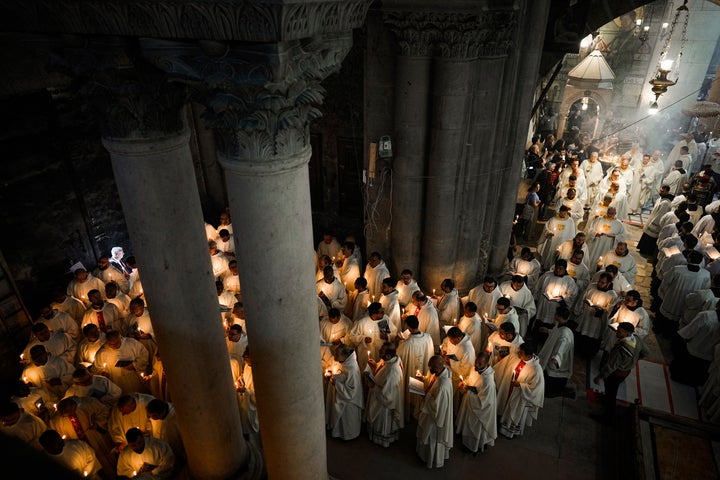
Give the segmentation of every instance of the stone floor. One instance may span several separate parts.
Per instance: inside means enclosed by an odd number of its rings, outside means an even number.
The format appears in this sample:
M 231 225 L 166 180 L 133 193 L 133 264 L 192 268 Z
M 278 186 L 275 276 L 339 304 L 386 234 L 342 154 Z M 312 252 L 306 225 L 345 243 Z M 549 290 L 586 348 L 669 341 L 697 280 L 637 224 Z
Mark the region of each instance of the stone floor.
M 633 460 L 631 452 L 635 441 L 633 432 L 629 429 L 604 427 L 590 418 L 589 414 L 599 409 L 587 399 L 586 360 L 576 355 L 572 385 L 577 393 L 574 399 L 564 397 L 547 399 L 536 424 L 529 428 L 524 435 L 510 440 L 498 437 L 495 446 L 476 456 L 463 452 L 459 437 L 442 471 L 428 470 L 415 453 L 415 423 L 406 425 L 399 440 L 386 449 L 370 443 L 364 431 L 360 438 L 347 442 L 328 438 L 328 462 L 330 475 L 342 480 L 375 478 L 379 480 L 397 478 L 401 476 L 416 479 L 458 478 L 462 479 L 481 474 L 500 474 L 504 478 L 573 479 L 624 478 L 628 471 L 620 466 Z M 627 225 L 632 252 L 638 262 L 638 274 L 636 285 L 643 297 L 645 304 L 649 306 L 649 290 L 652 265 L 635 252 L 634 246 L 642 233 L 640 226 Z M 657 339 L 651 331 L 647 340 L 651 353 L 651 360 L 666 363 L 670 361 L 669 341 Z M 619 415 L 630 415 L 630 411 L 621 410 Z M 611 463 L 602 459 L 615 458 Z

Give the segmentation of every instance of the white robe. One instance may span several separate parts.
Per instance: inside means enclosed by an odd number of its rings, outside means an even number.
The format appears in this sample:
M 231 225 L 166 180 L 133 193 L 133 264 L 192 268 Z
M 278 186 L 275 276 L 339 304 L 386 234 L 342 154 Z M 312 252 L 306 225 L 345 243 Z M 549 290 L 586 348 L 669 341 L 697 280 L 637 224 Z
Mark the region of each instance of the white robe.
M 381 293 L 381 285 L 383 280 L 390 277 L 389 271 L 383 260 L 375 267 L 371 267 L 369 263 L 366 267 L 364 278 L 368 281 L 367 287 L 374 302 L 380 299 Z
M 99 279 L 88 273 L 87 279 L 81 283 L 74 279 L 69 282 L 66 293 L 68 296 L 72 296 L 84 303 L 86 307 L 90 307 L 90 302 L 88 298 L 88 292 L 94 289 L 99 290 L 103 298 L 105 298 L 105 284 Z
M 383 307 L 385 313 L 393 324 L 398 332 L 402 330 L 402 322 L 401 311 L 398 299 L 398 292 L 394 290 L 387 294 L 383 294 L 380 298 L 379 301 Z
M 353 326 L 348 337 L 356 348 L 357 356 L 357 360 L 361 369 L 364 370 L 369 358 L 379 360 L 379 351 L 383 343 L 394 339 L 397 331 L 392 323 L 387 316 L 377 321 L 366 315 L 356 322 Z M 386 324 L 390 330 L 387 339 L 381 338 L 380 326 Z M 365 338 L 371 338 L 370 344 L 365 342 Z
M 39 341 L 36 337 L 32 337 L 30 341 L 23 351 L 23 359 L 30 359 L 30 350 L 37 345 L 42 345 L 49 354 L 61 358 L 71 364 L 75 361 L 77 346 L 69 335 L 61 332 L 52 332 L 47 341 L 43 342 Z
M 166 442 L 150 437 L 145 437 L 145 447 L 142 453 L 138 454 L 129 448 L 125 448 L 120 454 L 117 467 L 117 475 L 130 478 L 135 477 L 134 473 L 140 471 L 143 464 L 154 465 L 156 466 L 153 470 L 147 473 L 154 479 L 170 479 L 175 463 L 175 456 L 171 448 Z
M 330 383 L 327 390 L 325 407 L 326 415 L 326 426 L 332 437 L 347 440 L 354 439 L 360 435 L 362 422 L 363 392 L 361 373 L 357 361 L 356 355 L 352 353 L 341 365 L 341 370 L 332 374 L 334 384 Z
M 557 249 L 563 242 L 573 239 L 576 233 L 575 225 L 573 219 L 569 217 L 562 219 L 556 216 L 548 220 L 545 225 L 542 233 L 538 241 L 538 252 L 540 252 L 542 259 L 542 267 L 550 269 L 554 263 Z
M 78 342 L 81 338 L 81 334 L 77 322 L 68 314 L 62 311 L 53 308 L 53 315 L 49 320 L 42 317 L 39 318 L 36 323 L 43 323 L 53 332 L 67 333 L 74 342 Z
M 515 275 L 519 275 L 526 276 L 527 280 L 527 284 L 529 288 L 533 287 L 542 272 L 542 267 L 537 259 L 534 258 L 529 261 L 523 260 L 520 256 L 516 256 L 510 261 L 507 273 L 508 277 Z
M 693 356 L 708 361 L 713 361 L 714 348 L 720 341 L 720 324 L 718 320 L 718 313 L 715 311 L 705 311 L 700 313 L 686 326 L 678 330 L 678 334 L 681 338 L 685 339 L 688 352 Z
M 697 272 L 694 272 L 689 269 L 690 265 L 677 265 L 671 269 L 669 273 L 665 276 L 659 288 L 658 293 L 662 301 L 660 308 L 661 314 L 671 320 L 678 321 L 682 318 L 685 297 L 692 291 L 709 288 L 711 283 L 710 278 L 710 274 L 707 270 L 701 269 Z
M 449 453 L 453 445 L 454 428 L 453 423 L 453 386 L 450 379 L 450 373 L 446 367 L 436 378 L 432 385 L 428 384 L 429 388 L 424 398 L 418 421 L 416 451 L 429 468 L 444 466 L 445 460 L 449 458 Z
M 619 241 L 624 241 L 625 237 L 625 228 L 622 222 L 616 219 L 609 219 L 602 217 L 598 217 L 588 225 L 587 230 L 589 249 L 589 258 L 584 259 L 587 265 L 592 265 L 596 264 L 600 256 L 608 251 L 613 250 Z
M 683 311 L 683 317 L 680 323 L 680 327 L 684 326 L 694 319 L 696 315 L 703 311 L 714 310 L 720 298 L 716 297 L 712 289 L 702 289 L 687 294 L 684 303 L 685 307 Z
M 417 317 L 419 321 L 419 330 L 427 333 L 431 336 L 433 343 L 436 347 L 440 345 L 440 331 L 438 313 L 432 302 L 428 299 L 425 304 L 418 308 L 412 305 L 408 313 Z
M 122 342 L 120 348 L 116 350 L 111 348 L 106 344 L 101 347 L 96 354 L 93 366 L 95 372 L 107 372 L 110 379 L 120 387 L 125 395 L 133 392 L 147 392 L 148 388 L 145 381 L 141 378 L 140 373 L 146 373 L 148 365 L 148 353 L 146 348 L 139 342 L 131 338 L 122 338 Z M 134 370 L 116 366 L 117 361 L 131 361 L 134 368 Z
M 22 377 L 24 381 L 31 383 L 35 386 L 43 388 L 52 394 L 56 398 L 62 398 L 69 387 L 72 383 L 72 375 L 74 368 L 71 364 L 61 358 L 53 356 L 49 354 L 46 364 L 41 366 L 30 363 L 23 371 Z M 50 385 L 50 381 L 56 378 L 60 379 L 61 385 Z
M 354 283 L 356 279 L 360 277 L 360 269 L 358 261 L 356 257 L 351 255 L 350 257 L 343 260 L 343 265 L 339 270 L 340 280 L 348 291 L 354 291 L 355 289 Z
M 493 446 L 497 435 L 497 395 L 493 368 L 489 366 L 480 373 L 474 370 L 464 381 L 465 385 L 477 388 L 477 393 L 469 390 L 463 394 L 456 422 L 456 432 L 462 435 L 463 444 L 473 452 L 482 451 L 485 446 Z
M 511 305 L 516 309 L 523 309 L 518 311 L 518 318 L 520 325 L 520 332 L 523 336 L 527 329 L 529 320 L 535 316 L 537 310 L 533 295 L 527 285 L 523 285 L 521 289 L 516 291 L 512 287 L 512 282 L 508 281 L 499 286 L 502 296 L 507 298 L 511 301 Z
M 121 389 L 109 379 L 100 375 L 92 375 L 92 384 L 87 386 L 74 384 L 68 388 L 64 398 L 75 396 L 81 398 L 93 397 L 108 407 L 114 406 L 122 393 Z
M 559 297 L 563 298 L 568 306 L 572 305 L 577 293 L 577 286 L 574 279 L 570 275 L 565 275 L 561 277 L 555 275 L 553 271 L 549 271 L 542 275 L 535 289 L 534 295 L 537 309 L 536 318 L 545 323 L 554 323 L 555 313 L 559 303 Z
M 626 305 L 622 304 L 609 320 L 611 328 L 605 329 L 601 347 L 605 351 L 610 352 L 617 341 L 616 332 L 617 325 L 622 322 L 627 322 L 632 324 L 635 328 L 634 335 L 644 340 L 648 333 L 651 327 L 651 321 L 648 312 L 642 307 L 637 307 L 633 310 L 629 309 Z
M 327 343 L 333 343 L 338 340 L 342 343 L 346 343 L 346 338 L 352 328 L 353 324 L 351 320 L 341 313 L 339 322 L 334 324 L 328 319 L 323 319 L 320 323 L 320 334 L 323 341 Z
M 660 221 L 664 215 L 671 211 L 671 200 L 668 198 L 659 198 L 656 202 L 650 214 L 645 222 L 643 229 L 643 233 L 655 238 L 658 236 L 661 228 Z
M 537 419 L 539 409 L 543 407 L 544 397 L 544 382 L 543 371 L 537 356 L 533 356 L 524 366 L 515 380 L 520 383 L 519 387 L 511 388 L 510 382 L 515 375 L 514 370 L 521 360 L 515 355 L 504 360 L 502 365 L 496 367 L 496 377 L 498 388 L 498 414 L 501 415 L 500 422 L 500 432 L 505 436 L 511 438 L 515 435 L 522 435 L 526 426 L 532 426 L 532 422 Z
M 347 301 L 347 296 L 345 288 L 341 282 L 336 278 L 330 283 L 328 283 L 323 279 L 316 282 L 316 291 L 318 294 L 322 291 L 331 304 L 331 308 L 337 308 L 343 310 Z
M 404 425 L 404 394 L 402 368 L 399 357 L 393 357 L 390 361 L 386 362 L 383 367 L 378 370 L 374 376 L 375 380 L 374 385 L 369 389 L 365 412 L 365 417 L 370 440 L 385 447 L 399 438 L 399 431 Z
M 129 281 L 122 272 L 119 271 L 110 264 L 105 270 L 96 269 L 93 273 L 95 276 L 105 284 L 112 282 L 116 283 L 120 292 L 127 294 L 129 290 Z M 104 296 L 105 291 L 103 290 L 101 292 Z
M 37 417 L 31 414 L 25 412 L 21 412 L 18 421 L 14 424 L 10 426 L 6 426 L 0 422 L 0 433 L 12 437 L 16 438 L 24 443 L 31 448 L 41 452 L 42 448 L 39 442 L 39 437 L 48 429 L 43 421 Z
M 609 265 L 615 265 L 619 271 L 630 284 L 631 286 L 634 285 L 637 274 L 637 266 L 636 261 L 632 254 L 629 252 L 624 256 L 617 255 L 614 250 L 603 253 L 601 256 L 602 260 L 598 259 L 603 269 Z
M 589 160 L 584 160 L 580 166 L 585 175 L 587 190 L 586 204 L 597 196 L 599 184 L 603 179 L 603 171 L 602 166 L 599 160 L 592 162 Z
M 542 369 L 551 377 L 558 378 L 570 378 L 573 372 L 574 354 L 574 340 L 573 331 L 569 328 L 565 326 L 557 326 L 551 330 L 546 341 L 538 355 Z M 551 361 L 551 360 L 556 360 L 557 366 Z
M 485 292 L 482 284 L 475 287 L 469 291 L 467 298 L 468 301 L 475 303 L 478 309 L 477 314 L 484 318 L 493 318 L 496 314 L 496 305 L 497 301 L 502 295 L 499 288 L 495 287 L 492 292 Z
M 102 307 L 98 310 L 91 306 L 86 310 L 81 323 L 81 328 L 83 328 L 89 324 L 95 324 L 101 331 L 106 332 L 112 330 L 117 330 L 124 333 L 124 327 L 121 319 L 122 317 L 116 306 L 112 303 L 104 302 Z
M 173 404 L 168 404 L 169 410 L 165 418 L 156 420 L 150 419 L 152 430 L 152 436 L 157 439 L 167 442 L 177 458 L 184 458 L 184 447 L 180 433 L 178 422 Z
M 460 321 L 457 326 L 469 337 L 474 349 L 476 353 L 483 351 L 486 345 L 481 344 L 483 330 L 482 320 L 477 313 L 470 317 L 463 315 L 460 319 Z
M 101 466 L 92 448 L 86 442 L 79 440 L 65 439 L 63 450 L 57 455 L 46 453 L 48 458 L 55 462 L 72 471 L 79 477 L 92 477 L 100 470 Z
M 424 376 L 427 372 L 429 359 L 434 355 L 434 349 L 432 338 L 427 333 L 421 332 L 414 334 L 410 334 L 407 338 L 400 341 L 397 348 L 397 354 L 402 364 L 403 382 L 405 397 L 405 411 L 406 417 L 410 416 L 420 404 L 421 398 L 416 394 L 409 393 L 408 382 L 408 377 L 413 377 L 419 372 Z
M 405 285 L 401 280 L 397 285 L 398 297 L 398 301 L 401 307 L 405 307 L 411 304 L 412 294 L 416 291 L 421 291 L 415 280 L 411 280 L 409 284 Z
M 587 289 L 583 297 L 583 302 L 581 312 L 576 319 L 578 326 L 576 329 L 577 333 L 595 339 L 601 339 L 607 330 L 609 314 L 618 300 L 617 293 L 611 289 L 604 292 L 597 289 L 597 285 L 593 283 Z M 596 307 L 602 310 L 598 316 Z
M 128 414 L 121 413 L 118 407 L 111 408 L 108 425 L 110 434 L 114 443 L 121 445 L 127 445 L 125 434 L 129 428 L 138 427 L 144 433 L 152 435 L 152 425 L 149 417 L 147 413 L 147 405 L 156 398 L 148 394 L 136 393 L 130 393 L 135 401 L 137 408 Z
M 440 322 L 440 326 L 452 326 L 457 324 L 458 317 L 460 316 L 460 305 L 458 293 L 457 289 L 452 289 L 451 291 L 445 294 L 439 299 L 437 307 Z
M 51 308 L 64 312 L 71 316 L 75 321 L 79 323 L 81 322 L 86 309 L 85 304 L 78 299 L 68 295 L 62 303 L 55 302 L 51 303 Z

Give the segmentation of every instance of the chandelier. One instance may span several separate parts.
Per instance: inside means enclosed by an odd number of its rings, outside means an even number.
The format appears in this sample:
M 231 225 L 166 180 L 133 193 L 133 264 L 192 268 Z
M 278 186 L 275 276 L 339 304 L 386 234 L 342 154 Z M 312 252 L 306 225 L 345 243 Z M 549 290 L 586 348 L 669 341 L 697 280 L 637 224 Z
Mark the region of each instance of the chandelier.
M 663 33 L 667 31 L 662 49 L 659 56 L 655 77 L 649 82 L 652 86 L 652 91 L 655 96 L 655 100 L 650 104 L 650 113 L 655 113 L 658 109 L 658 100 L 661 95 L 667 91 L 668 87 L 675 85 L 678 81 L 679 75 L 680 64 L 684 48 L 687 42 L 687 32 L 689 20 L 689 10 L 687 6 L 688 0 L 684 0 L 684 4 L 676 9 L 674 18 L 669 27 L 669 32 L 663 22 Z M 669 57 L 675 30 L 683 14 L 682 31 L 676 61 Z M 671 73 L 674 62 L 675 66 L 675 79 L 672 80 L 667 77 Z

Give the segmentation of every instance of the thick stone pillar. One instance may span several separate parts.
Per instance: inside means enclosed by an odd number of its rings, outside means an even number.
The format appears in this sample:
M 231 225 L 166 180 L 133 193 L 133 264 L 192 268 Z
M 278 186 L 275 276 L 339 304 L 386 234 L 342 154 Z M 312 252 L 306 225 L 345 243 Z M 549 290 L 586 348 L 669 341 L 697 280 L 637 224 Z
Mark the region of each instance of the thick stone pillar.
M 131 94 L 116 97 L 102 142 L 111 156 L 117 187 L 134 249 L 142 275 L 146 301 L 152 313 L 153 325 L 176 411 L 191 473 L 196 479 L 228 479 L 248 467 L 248 448 L 243 438 L 235 393 L 219 315 L 214 281 L 203 228 L 203 219 L 189 145 L 190 132 L 183 124 L 183 90 L 160 81 L 148 89 L 148 78 L 128 85 Z
M 173 42 L 146 41 L 143 46 L 145 55 L 158 65 L 195 83 L 204 82 L 205 121 L 216 130 L 218 157 L 223 167 L 235 232 L 236 252 L 243 285 L 243 296 L 265 462 L 269 479 L 321 480 L 327 477 L 324 411 L 316 296 L 314 288 L 313 245 L 308 166 L 311 153 L 309 122 L 322 114 L 315 106 L 322 103 L 324 91 L 319 82 L 337 69 L 353 43 L 350 32 L 274 43 L 226 44 L 215 42 L 177 44 Z
M 412 270 L 416 278 L 420 278 L 421 243 L 423 235 L 424 218 L 425 174 L 427 159 L 428 116 L 429 104 L 432 37 L 427 30 L 423 30 L 423 25 L 407 19 L 407 15 L 399 14 L 386 17 L 396 35 L 401 54 L 396 56 L 394 142 L 395 156 L 393 160 L 393 191 L 391 237 L 392 262 L 398 275 L 405 268 Z
M 516 188 L 521 174 L 524 149 L 542 52 L 547 18 L 550 4 L 550 0 L 538 0 L 521 4 L 517 19 L 517 45 L 505 67 L 505 87 L 502 92 L 503 109 L 498 117 L 499 132 L 494 147 L 501 170 L 498 181 L 491 183 L 498 202 L 491 229 L 492 233 L 488 270 L 493 273 L 501 273 L 506 258 L 515 210 L 517 192 Z
M 318 343 L 317 308 L 314 284 L 312 220 L 309 185 L 308 164 L 311 155 L 309 122 L 321 114 L 314 105 L 321 103 L 324 92 L 319 82 L 338 68 L 352 45 L 351 34 L 340 34 L 303 42 L 295 41 L 243 48 L 240 58 L 251 58 L 264 67 L 263 75 L 248 77 L 232 91 L 246 103 L 231 106 L 231 112 L 217 109 L 219 158 L 224 169 L 231 212 L 239 231 L 235 236 L 247 320 L 261 432 L 268 474 L 271 479 L 288 478 L 314 480 L 327 478 L 327 465 L 324 420 L 324 404 Z M 254 71 L 248 65 L 238 64 L 242 68 Z

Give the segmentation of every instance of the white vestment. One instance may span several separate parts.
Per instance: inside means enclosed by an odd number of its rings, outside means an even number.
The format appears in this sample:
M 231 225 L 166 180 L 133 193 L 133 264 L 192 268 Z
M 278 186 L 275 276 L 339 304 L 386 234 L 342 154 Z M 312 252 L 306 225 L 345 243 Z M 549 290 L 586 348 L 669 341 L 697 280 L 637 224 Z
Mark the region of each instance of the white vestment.
M 625 256 L 620 256 L 616 254 L 614 250 L 603 253 L 601 256 L 603 260 L 599 261 L 603 269 L 609 265 L 615 265 L 619 271 L 630 284 L 631 286 L 634 285 L 635 279 L 637 275 L 637 265 L 635 259 L 629 250 Z
M 542 233 L 538 241 L 538 251 L 541 255 L 542 259 L 542 264 L 544 268 L 551 268 L 555 260 L 557 248 L 565 241 L 573 239 L 576 233 L 575 226 L 573 219 L 569 217 L 563 219 L 557 216 L 547 220 Z
M 706 289 L 710 287 L 710 274 L 707 270 L 701 269 L 697 272 L 690 270 L 696 266 L 690 265 L 677 265 L 670 270 L 663 280 L 658 290 L 658 294 L 662 300 L 660 308 L 661 314 L 671 320 L 678 321 L 682 318 L 684 304 L 684 300 L 688 293 L 702 289 Z
M 347 301 L 347 296 L 345 288 L 338 278 L 334 278 L 332 282 L 328 284 L 323 278 L 316 283 L 316 291 L 318 294 L 322 291 L 330 303 L 332 308 L 337 308 L 343 310 Z
M 92 477 L 100 470 L 101 466 L 97 459 L 94 451 L 86 442 L 79 440 L 65 439 L 62 451 L 58 454 L 47 454 L 48 458 L 56 462 L 69 470 L 73 471 L 78 477 Z
M 145 473 L 152 476 L 148 478 L 161 480 L 170 478 L 175 465 L 175 456 L 169 444 L 163 441 L 150 437 L 145 437 L 145 446 L 143 452 L 139 454 L 134 452 L 131 448 L 125 448 L 120 454 L 117 467 L 117 474 L 120 476 L 125 476 L 129 478 L 136 477 L 135 472 L 142 477 L 141 472 L 142 466 L 146 464 L 156 466 L 150 471 Z
M 678 334 L 681 338 L 685 339 L 688 353 L 693 356 L 708 361 L 713 361 L 714 348 L 720 341 L 720 324 L 718 320 L 718 313 L 715 311 L 705 311 L 700 313 L 686 326 L 678 330 Z
M 119 349 L 112 349 L 106 344 L 99 349 L 96 354 L 93 366 L 95 372 L 107 372 L 110 379 L 120 387 L 125 395 L 133 392 L 146 392 L 148 388 L 145 382 L 139 374 L 146 373 L 148 365 L 148 353 L 146 348 L 139 342 L 131 338 L 122 338 L 122 342 Z M 135 369 L 131 369 L 115 365 L 119 362 L 130 362 L 127 366 L 132 365 Z
M 502 295 L 499 288 L 495 287 L 490 293 L 486 292 L 481 284 L 470 290 L 467 297 L 467 301 L 475 303 L 477 307 L 477 314 L 484 318 L 493 318 L 496 314 L 496 305 L 497 301 Z
M 408 306 L 411 302 L 412 294 L 416 291 L 421 291 L 415 280 L 411 280 L 409 284 L 405 285 L 403 281 L 400 281 L 397 286 L 398 294 L 398 301 L 401 307 Z
M 386 294 L 381 295 L 379 301 L 383 307 L 385 314 L 389 317 L 390 321 L 394 324 L 398 332 L 402 330 L 402 322 L 401 311 L 398 299 L 398 293 L 396 289 Z
M 427 333 L 431 336 L 433 343 L 436 347 L 440 345 L 440 337 L 438 312 L 432 302 L 428 299 L 425 304 L 420 307 L 416 307 L 412 305 L 408 308 L 410 309 L 408 313 L 417 317 L 419 321 L 419 330 Z
M 452 289 L 451 291 L 443 295 L 438 301 L 437 307 L 440 324 L 440 326 L 452 326 L 457 324 L 458 317 L 460 316 L 460 305 L 458 293 L 456 289 Z
M 526 276 L 526 282 L 529 288 L 533 287 L 542 271 L 542 267 L 537 259 L 534 258 L 529 261 L 523 260 L 520 256 L 516 256 L 509 262 L 509 266 L 507 272 L 508 277 L 515 275 Z
M 572 305 L 577 293 L 577 286 L 574 279 L 570 275 L 556 276 L 553 271 L 549 271 L 541 276 L 535 289 L 534 295 L 537 309 L 536 318 L 545 323 L 554 323 L 555 312 L 561 298 L 566 302 L 568 306 Z
M 497 395 L 493 368 L 489 366 L 480 373 L 474 370 L 464 381 L 466 386 L 475 388 L 476 392 L 468 390 L 463 395 L 456 422 L 456 432 L 462 435 L 463 444 L 473 452 L 482 451 L 486 445 L 493 446 L 497 435 Z
M 379 367 L 374 376 L 374 385 L 369 389 L 365 412 L 365 417 L 370 440 L 385 447 L 399 438 L 399 431 L 404 425 L 404 395 L 402 367 L 398 356 L 393 358 Z
M 500 417 L 500 432 L 505 436 L 511 438 L 515 435 L 522 435 L 526 426 L 532 426 L 532 422 L 537 419 L 539 408 L 543 408 L 544 396 L 544 381 L 543 372 L 539 360 L 535 355 L 520 368 L 522 360 L 514 355 L 505 359 L 502 364 L 495 367 L 496 373 L 496 381 L 498 388 L 498 413 Z M 511 380 L 517 381 L 520 385 L 519 387 L 511 387 Z M 519 373 L 515 372 L 519 369 Z
M 600 257 L 606 252 L 614 249 L 617 243 L 625 240 L 625 228 L 622 222 L 616 219 L 610 219 L 603 217 L 599 217 L 588 224 L 587 230 L 589 250 L 589 258 L 585 258 L 586 265 L 595 265 Z
M 66 293 L 68 296 L 72 296 L 84 303 L 86 307 L 90 307 L 90 302 L 88 298 L 88 292 L 94 289 L 98 290 L 104 299 L 105 297 L 105 284 L 99 279 L 88 273 L 87 279 L 81 283 L 74 279 L 69 282 Z
M 410 416 L 420 404 L 421 399 L 417 394 L 409 393 L 408 382 L 408 377 L 414 377 L 419 372 L 423 375 L 427 374 L 429 358 L 434 355 L 434 349 L 432 338 L 426 333 L 419 331 L 416 333 L 410 333 L 407 338 L 401 340 L 397 348 L 397 355 L 400 359 L 402 366 L 404 392 L 405 394 L 405 409 L 406 417 Z
M 74 342 L 78 342 L 81 338 L 81 336 L 78 324 L 70 315 L 62 311 L 55 309 L 52 310 L 53 316 L 49 319 L 45 319 L 44 317 L 40 317 L 37 322 L 43 323 L 53 332 L 61 332 L 69 335 Z
M 354 439 L 360 435 L 362 422 L 363 392 L 362 379 L 355 352 L 351 354 L 342 364 L 341 370 L 332 375 L 334 383 L 329 384 L 326 396 L 326 428 L 331 431 L 332 437 L 348 440 Z
M 131 393 L 136 405 L 136 409 L 127 414 L 123 414 L 118 407 L 113 407 L 110 412 L 108 426 L 113 442 L 120 445 L 127 445 L 125 434 L 129 428 L 137 427 L 146 434 L 152 434 L 152 425 L 149 417 L 147 413 L 147 405 L 156 398 L 148 394 L 136 393 Z
M 114 304 L 105 301 L 100 309 L 91 306 L 86 310 L 81 323 L 81 328 L 83 328 L 89 324 L 95 324 L 101 331 L 106 332 L 112 330 L 124 331 L 124 327 L 121 320 L 122 316 L 117 308 Z
M 375 301 L 379 300 L 381 293 L 381 285 L 383 280 L 390 277 L 389 271 L 383 260 L 375 267 L 370 266 L 370 264 L 367 264 L 364 277 L 367 281 L 367 287 L 370 292 L 371 298 Z
M 573 331 L 569 328 L 565 326 L 557 326 L 551 330 L 546 341 L 538 355 L 541 368 L 547 372 L 548 376 L 556 378 L 570 378 L 573 372 L 574 352 L 574 340 Z M 557 364 L 554 363 L 550 360 L 554 360 Z
M 433 377 L 426 387 L 426 392 L 418 420 L 416 451 L 429 469 L 435 467 L 440 468 L 449 457 L 450 450 L 453 446 L 453 387 L 450 377 L 450 373 L 446 367 L 439 375 Z

